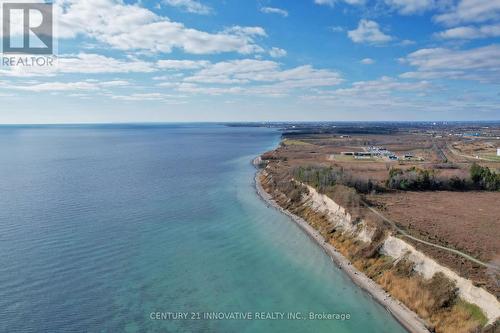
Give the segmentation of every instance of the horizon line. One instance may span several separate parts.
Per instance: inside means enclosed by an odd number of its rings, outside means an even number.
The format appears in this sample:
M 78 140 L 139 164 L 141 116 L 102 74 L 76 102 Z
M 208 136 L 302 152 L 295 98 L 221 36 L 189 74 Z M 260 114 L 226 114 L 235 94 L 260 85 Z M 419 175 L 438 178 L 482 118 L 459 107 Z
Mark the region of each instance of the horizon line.
M 76 125 L 163 125 L 186 124 L 276 124 L 285 123 L 292 124 L 315 123 L 479 123 L 500 122 L 500 119 L 491 119 L 489 120 L 303 120 L 274 120 L 270 121 L 266 120 L 244 121 L 137 121 L 115 122 L 72 122 L 50 123 L 0 123 L 0 126 L 53 126 Z

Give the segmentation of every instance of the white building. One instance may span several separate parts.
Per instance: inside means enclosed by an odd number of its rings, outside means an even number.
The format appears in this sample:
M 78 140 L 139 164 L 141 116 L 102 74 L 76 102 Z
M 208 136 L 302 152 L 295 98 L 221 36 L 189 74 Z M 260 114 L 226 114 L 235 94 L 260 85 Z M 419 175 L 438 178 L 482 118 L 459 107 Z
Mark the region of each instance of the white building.
M 500 148 L 497 148 L 497 156 L 500 156 Z

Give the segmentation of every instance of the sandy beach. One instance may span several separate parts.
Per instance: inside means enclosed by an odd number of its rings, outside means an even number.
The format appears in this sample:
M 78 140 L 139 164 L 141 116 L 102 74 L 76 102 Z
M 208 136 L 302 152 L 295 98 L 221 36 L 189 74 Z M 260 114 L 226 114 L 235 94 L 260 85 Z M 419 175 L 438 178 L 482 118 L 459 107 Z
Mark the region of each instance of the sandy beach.
M 320 233 L 311 226 L 303 219 L 293 214 L 279 206 L 263 188 L 259 181 L 259 177 L 262 171 L 258 171 L 255 178 L 255 184 L 258 195 L 269 205 L 275 208 L 291 218 L 297 225 L 329 255 L 334 263 L 348 275 L 353 282 L 370 295 L 390 313 L 406 329 L 410 332 L 416 332 L 420 333 L 429 332 L 424 323 L 416 314 L 399 301 L 393 298 L 376 283 L 354 267 L 348 260 L 331 245 L 324 240 Z

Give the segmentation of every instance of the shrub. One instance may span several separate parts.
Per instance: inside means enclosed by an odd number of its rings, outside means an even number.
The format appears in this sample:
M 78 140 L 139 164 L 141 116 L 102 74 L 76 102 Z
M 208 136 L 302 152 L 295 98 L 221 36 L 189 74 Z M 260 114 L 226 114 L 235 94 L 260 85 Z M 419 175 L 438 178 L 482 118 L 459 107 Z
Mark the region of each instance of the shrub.
M 458 177 L 458 176 L 454 176 L 449 179 L 449 185 L 452 190 L 456 190 L 461 191 L 465 190 L 467 186 L 466 180 Z
M 439 182 L 436 179 L 434 174 L 431 170 L 427 170 L 414 167 L 404 170 L 394 168 L 389 171 L 389 177 L 386 182 L 386 186 L 393 189 L 406 190 L 433 190 L 439 188 L 440 186 Z
M 482 189 L 490 191 L 500 191 L 500 175 L 492 171 L 487 167 L 483 167 L 475 163 L 470 167 L 470 175 L 472 180 L 476 186 Z
M 299 167 L 294 169 L 293 173 L 293 177 L 298 180 L 314 187 L 323 193 L 329 188 L 338 184 L 354 188 L 359 192 L 364 193 L 369 193 L 373 191 L 379 191 L 384 190 L 370 179 L 365 179 L 359 176 L 355 176 L 344 171 L 344 169 L 340 167 L 306 166 L 308 167 Z

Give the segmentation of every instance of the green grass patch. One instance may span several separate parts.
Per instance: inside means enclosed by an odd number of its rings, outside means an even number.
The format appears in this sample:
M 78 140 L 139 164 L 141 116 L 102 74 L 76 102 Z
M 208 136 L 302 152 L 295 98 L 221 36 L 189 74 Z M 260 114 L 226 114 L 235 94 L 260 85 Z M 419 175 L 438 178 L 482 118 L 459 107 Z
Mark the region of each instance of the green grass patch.
M 303 146 L 307 145 L 311 145 L 312 144 L 303 141 L 297 140 L 285 139 L 284 141 L 283 139 L 283 144 L 286 145 L 290 146 L 294 145 Z
M 496 162 L 500 162 L 500 156 L 492 155 L 483 155 L 482 157 L 485 159 Z
M 464 309 L 471 314 L 472 318 L 480 323 L 483 327 L 487 324 L 488 320 L 486 316 L 482 310 L 477 305 L 469 303 L 461 299 L 459 299 L 458 303 L 457 301 L 457 306 L 462 308 Z

